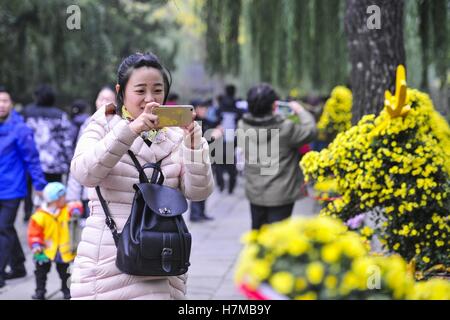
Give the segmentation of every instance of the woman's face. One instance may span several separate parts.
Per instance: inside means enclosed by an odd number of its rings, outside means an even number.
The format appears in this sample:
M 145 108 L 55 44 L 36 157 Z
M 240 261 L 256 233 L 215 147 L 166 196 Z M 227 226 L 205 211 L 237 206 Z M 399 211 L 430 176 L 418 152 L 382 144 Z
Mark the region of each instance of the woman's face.
M 124 104 L 132 116 L 136 118 L 142 113 L 147 103 L 154 102 L 161 104 L 163 104 L 164 98 L 164 81 L 161 72 L 157 69 L 150 67 L 140 67 L 140 68 L 133 70 L 126 85 L 124 96 Z
M 115 94 L 112 90 L 108 89 L 104 89 L 100 91 L 95 102 L 96 106 L 97 110 L 98 109 L 104 105 L 115 102 Z

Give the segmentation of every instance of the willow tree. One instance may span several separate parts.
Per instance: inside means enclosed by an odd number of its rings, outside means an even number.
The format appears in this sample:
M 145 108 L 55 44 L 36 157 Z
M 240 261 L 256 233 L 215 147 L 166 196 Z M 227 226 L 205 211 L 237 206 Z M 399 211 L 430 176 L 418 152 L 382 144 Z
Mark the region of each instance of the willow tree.
M 347 64 L 343 17 L 345 1 L 341 0 L 286 0 L 282 1 L 266 0 L 207 0 L 203 8 L 203 13 L 207 26 L 205 37 L 208 69 L 213 73 L 234 73 L 238 76 L 242 66 L 250 63 L 258 68 L 259 81 L 266 81 L 285 89 L 302 87 L 309 90 L 313 88 L 324 93 L 329 92 L 336 83 L 347 82 Z M 243 46 L 250 46 L 251 55 L 249 60 L 238 59 Z M 237 34 L 249 41 L 240 43 Z M 235 59 L 225 58 L 230 54 L 235 54 Z
M 436 83 L 439 88 L 439 92 L 435 92 L 434 98 L 436 107 L 440 112 L 445 114 L 450 115 L 450 110 L 448 102 L 448 90 L 449 82 L 448 78 L 449 56 L 449 47 L 450 27 L 448 17 L 450 10 L 450 1 L 446 0 L 435 0 L 431 1 L 417 0 L 412 2 L 417 10 L 418 24 L 417 33 L 419 37 L 420 45 L 419 44 L 420 59 L 417 64 L 420 65 L 420 89 L 427 91 L 436 89 Z M 430 79 L 430 75 L 435 75 L 435 77 Z
M 395 68 L 400 63 L 406 64 L 403 34 L 405 26 L 404 15 L 408 13 L 408 26 L 418 30 L 414 35 L 408 29 L 408 59 L 416 62 L 407 69 L 419 74 L 417 84 L 425 91 L 429 83 L 428 74 L 435 74 L 440 81 L 442 93 L 447 85 L 448 55 L 448 15 L 450 4 L 449 0 L 408 0 L 408 11 L 404 12 L 404 0 L 238 0 L 207 0 L 203 8 L 206 23 L 207 63 L 211 72 L 223 74 L 242 69 L 244 65 L 247 73 L 249 63 L 258 70 L 259 80 L 267 81 L 284 88 L 295 87 L 329 94 L 332 87 L 341 84 L 350 84 L 355 92 L 355 122 L 364 114 L 377 113 L 383 105 L 384 90 L 393 89 Z M 243 59 L 225 60 L 225 52 L 239 54 L 239 49 L 251 45 L 249 58 Z M 373 5 L 380 9 L 380 29 L 368 29 L 367 23 L 375 13 Z M 235 35 L 237 31 L 249 41 L 242 43 L 229 35 L 230 26 L 230 22 Z M 348 71 L 351 67 L 351 80 L 348 82 Z
M 74 2 L 69 0 L 50 0 L 44 1 L 24 0 L 22 1 L 2 1 L 0 5 L 0 64 L 0 84 L 5 85 L 11 90 L 14 98 L 17 102 L 26 103 L 30 102 L 35 86 L 43 82 L 53 85 L 58 93 L 57 102 L 61 105 L 69 103 L 74 98 L 84 98 L 92 102 L 98 89 L 106 83 L 114 84 L 117 65 L 124 56 L 136 51 L 153 51 L 163 57 L 174 57 L 171 47 L 164 47 L 159 44 L 168 28 L 174 28 L 174 24 L 152 21 L 150 14 L 168 2 L 166 1 L 153 1 L 149 4 L 141 1 L 128 1 L 112 0 L 105 3 L 92 0 L 81 0 L 76 3 L 80 9 L 80 29 L 69 29 L 66 23 L 70 15 L 66 10 Z M 170 65 L 172 61 L 163 60 Z
M 448 32 L 447 19 L 448 11 L 450 8 L 450 2 L 443 0 L 437 0 L 429 1 L 419 0 L 418 2 L 419 33 L 421 42 L 422 68 L 421 72 L 422 74 L 421 89 L 427 89 L 429 85 L 428 68 L 429 64 L 433 61 L 436 62 L 436 71 L 442 87 L 446 84 L 446 80 L 448 67 Z
M 236 74 L 239 69 L 239 46 L 238 42 L 239 32 L 239 19 L 241 11 L 241 0 L 213 0 L 206 1 L 204 9 L 204 17 L 208 26 L 206 33 L 206 49 L 208 53 L 208 59 L 211 63 L 207 64 L 211 73 L 231 73 Z

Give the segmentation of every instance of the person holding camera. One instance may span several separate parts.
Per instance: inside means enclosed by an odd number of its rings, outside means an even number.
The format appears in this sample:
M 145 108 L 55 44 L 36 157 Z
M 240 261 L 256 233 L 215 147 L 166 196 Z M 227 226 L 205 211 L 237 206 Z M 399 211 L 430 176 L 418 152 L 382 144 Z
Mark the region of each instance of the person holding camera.
M 300 197 L 301 186 L 303 179 L 299 164 L 300 156 L 298 147 L 313 140 L 316 133 L 315 121 L 312 115 L 297 102 L 293 101 L 287 103 L 299 120 L 298 124 L 275 111 L 278 109 L 277 103 L 280 98 L 271 85 L 264 83 L 252 87 L 248 92 L 247 98 L 249 112 L 244 115 L 238 126 L 238 146 L 243 147 L 245 160 L 245 185 L 246 195 L 250 202 L 251 212 L 252 229 L 260 229 L 262 225 L 279 221 L 291 216 L 295 201 Z M 266 157 L 261 156 L 265 151 Z
M 213 186 L 208 144 L 202 136 L 201 127 L 194 121 L 195 111 L 190 124 L 183 128 L 175 127 L 158 128 L 158 116 L 151 112 L 166 102 L 171 83 L 170 73 L 153 53 L 136 53 L 125 58 L 120 65 L 118 71 L 116 105 L 110 104 L 99 109 L 94 115 L 79 139 L 71 165 L 71 175 L 88 189 L 91 213 L 82 232 L 82 239 L 79 245 L 73 268 L 71 288 L 72 299 L 184 299 L 186 291 L 187 274 L 176 276 L 135 276 L 123 273 L 117 267 L 115 263 L 117 252 L 112 233 L 105 224 L 105 215 L 98 196 L 93 188 L 98 186 L 120 233 L 130 215 L 134 194 L 133 184 L 139 183 L 138 172 L 130 156 L 126 151 L 130 150 L 141 164 L 161 162 L 160 167 L 164 176 L 164 185 L 181 190 L 185 197 L 194 201 L 205 200 L 213 191 Z M 145 173 L 150 176 L 154 169 L 146 169 Z

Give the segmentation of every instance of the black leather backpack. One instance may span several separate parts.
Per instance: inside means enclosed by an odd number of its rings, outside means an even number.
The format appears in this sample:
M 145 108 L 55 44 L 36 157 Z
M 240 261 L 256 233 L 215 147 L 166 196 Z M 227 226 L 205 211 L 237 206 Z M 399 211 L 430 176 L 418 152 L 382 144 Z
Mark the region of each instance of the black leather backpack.
M 127 151 L 139 172 L 140 183 L 134 184 L 135 194 L 133 201 L 130 215 L 121 233 L 119 234 L 106 202 L 102 196 L 99 187 L 95 188 L 106 216 L 106 224 L 111 230 L 117 249 L 116 265 L 118 269 L 127 274 L 139 276 L 174 276 L 186 273 L 190 264 L 189 262 L 191 247 L 191 236 L 183 219 L 182 215 L 187 209 L 187 202 L 184 196 L 179 190 L 165 186 L 163 186 L 164 178 L 160 167 L 161 161 L 157 163 L 147 163 L 142 167 L 132 151 Z M 144 172 L 145 168 L 154 168 L 150 182 Z

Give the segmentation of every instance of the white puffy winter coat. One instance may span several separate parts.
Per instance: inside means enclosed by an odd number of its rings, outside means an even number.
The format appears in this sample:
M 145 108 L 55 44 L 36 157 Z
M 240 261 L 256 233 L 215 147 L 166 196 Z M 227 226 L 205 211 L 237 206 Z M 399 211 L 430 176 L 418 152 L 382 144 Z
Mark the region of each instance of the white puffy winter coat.
M 71 280 L 71 291 L 72 299 L 181 299 L 185 296 L 187 275 L 172 277 L 153 277 L 133 276 L 122 273 L 115 266 L 116 251 L 111 232 L 106 225 L 103 210 L 93 187 L 99 185 L 120 233 L 129 215 L 134 192 L 132 185 L 138 181 L 138 173 L 126 150 L 132 150 L 141 164 L 163 160 L 161 166 L 165 179 L 164 184 L 181 190 L 187 198 L 195 201 L 204 200 L 210 195 L 213 189 L 213 183 L 207 142 L 203 137 L 199 149 L 192 150 L 185 145 L 182 129 L 176 128 L 167 128 L 165 140 L 158 143 L 154 142 L 150 148 L 129 128 L 128 123 L 119 116 L 112 113 L 113 104 L 99 109 L 93 116 L 78 143 L 71 164 L 71 174 L 83 185 L 89 188 L 89 194 L 91 215 L 87 220 L 74 264 Z M 151 175 L 153 169 L 146 169 L 147 176 Z

